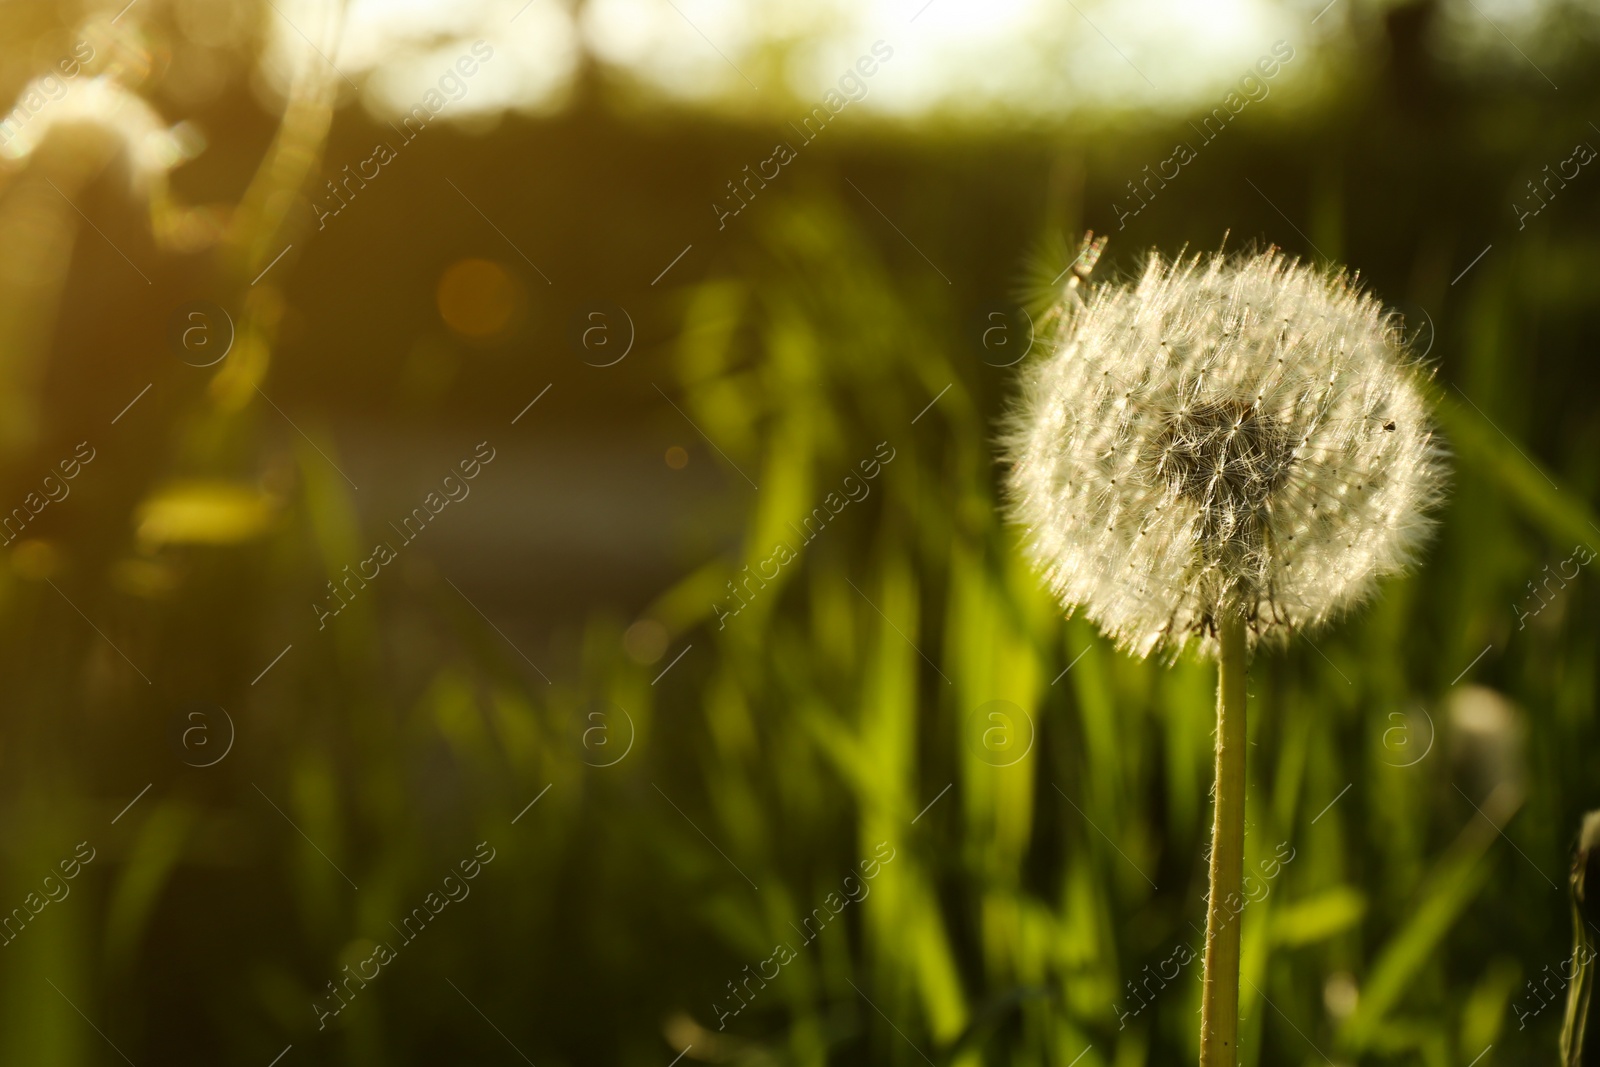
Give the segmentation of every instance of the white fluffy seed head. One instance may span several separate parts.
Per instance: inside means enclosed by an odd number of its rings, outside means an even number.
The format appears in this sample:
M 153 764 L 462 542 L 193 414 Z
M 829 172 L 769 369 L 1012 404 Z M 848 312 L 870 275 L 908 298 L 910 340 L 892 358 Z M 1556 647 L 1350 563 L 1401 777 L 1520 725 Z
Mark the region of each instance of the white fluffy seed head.
M 1025 527 L 1028 552 L 1069 611 L 1081 609 L 1123 647 L 1139 655 L 1216 649 L 1215 622 L 1225 612 L 1245 618 L 1252 645 L 1320 624 L 1369 595 L 1378 577 L 1406 566 L 1430 532 L 1429 510 L 1442 498 L 1446 464 L 1396 321 L 1341 273 L 1325 273 L 1272 251 L 1234 260 L 1219 254 L 1167 261 L 1154 253 L 1136 283 L 1098 286 L 1081 301 L 1070 291 L 1054 309 L 1060 330 L 1044 356 L 1025 368 L 1022 394 L 1005 434 L 1012 517 Z

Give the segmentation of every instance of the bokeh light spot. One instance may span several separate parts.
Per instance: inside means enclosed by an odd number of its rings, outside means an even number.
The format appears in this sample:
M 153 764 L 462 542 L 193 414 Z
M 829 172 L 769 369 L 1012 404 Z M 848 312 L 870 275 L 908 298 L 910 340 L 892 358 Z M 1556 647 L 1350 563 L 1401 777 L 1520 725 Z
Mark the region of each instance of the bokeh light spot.
M 630 626 L 625 633 L 623 639 L 624 650 L 633 661 L 642 665 L 647 665 L 658 661 L 665 652 L 669 638 L 667 630 L 661 623 L 651 619 L 641 619 Z
M 61 552 L 49 540 L 29 539 L 18 543 L 11 553 L 12 567 L 19 576 L 32 580 L 41 580 L 49 578 L 60 570 L 62 559 Z
M 449 327 L 464 337 L 476 340 L 492 339 L 506 332 L 511 325 L 522 295 L 520 284 L 502 266 L 488 260 L 469 258 L 454 263 L 442 275 L 436 292 L 440 315 Z

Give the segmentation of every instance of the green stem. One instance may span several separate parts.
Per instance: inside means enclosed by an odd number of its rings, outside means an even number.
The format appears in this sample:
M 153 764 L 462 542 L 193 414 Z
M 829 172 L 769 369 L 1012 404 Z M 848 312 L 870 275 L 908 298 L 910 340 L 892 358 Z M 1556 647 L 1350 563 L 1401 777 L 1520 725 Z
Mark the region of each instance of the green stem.
M 1237 1052 L 1240 934 L 1237 912 L 1241 909 L 1246 783 L 1246 649 L 1244 620 L 1226 615 L 1219 620 L 1219 653 L 1215 791 L 1203 983 L 1200 1067 L 1235 1067 Z

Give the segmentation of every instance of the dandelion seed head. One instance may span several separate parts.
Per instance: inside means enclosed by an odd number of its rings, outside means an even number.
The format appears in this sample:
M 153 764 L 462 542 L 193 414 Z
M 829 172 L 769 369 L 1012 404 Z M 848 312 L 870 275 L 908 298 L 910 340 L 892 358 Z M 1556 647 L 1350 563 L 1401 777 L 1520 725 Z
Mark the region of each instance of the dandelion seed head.
M 1445 461 L 1396 321 L 1340 271 L 1330 274 L 1272 252 L 1234 259 L 1219 254 L 1167 261 L 1154 253 L 1136 282 L 1096 286 L 1082 301 L 1070 292 L 1053 312 L 1059 333 L 1043 356 L 1024 369 L 1022 393 L 1004 436 L 1012 517 L 1024 527 L 1028 553 L 1069 611 L 1080 610 L 1136 655 L 1215 647 L 1215 620 L 1225 612 L 1245 618 L 1251 642 L 1286 639 L 1295 629 L 1316 627 L 1369 595 L 1379 577 L 1405 568 L 1425 540 L 1445 482 Z

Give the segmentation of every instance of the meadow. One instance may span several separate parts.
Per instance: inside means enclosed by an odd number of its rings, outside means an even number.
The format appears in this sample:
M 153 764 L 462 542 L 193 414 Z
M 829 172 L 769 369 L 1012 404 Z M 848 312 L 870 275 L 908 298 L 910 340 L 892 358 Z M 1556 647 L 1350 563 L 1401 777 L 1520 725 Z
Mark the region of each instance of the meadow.
M 729 218 L 726 177 L 771 154 L 776 119 L 662 103 L 614 72 L 583 65 L 562 108 L 427 130 L 326 233 L 311 227 L 323 166 L 365 157 L 386 126 L 339 99 L 340 75 L 308 60 L 277 114 L 260 107 L 242 75 L 205 99 L 181 96 L 129 57 L 176 54 L 181 29 L 155 4 L 87 24 L 104 73 L 162 108 L 54 130 L 0 174 L 0 499 L 23 501 L 85 439 L 95 455 L 0 556 L 0 899 L 31 914 L 0 946 L 0 1063 L 483 1064 L 993 1064 L 1131 1067 L 1195 1061 L 1216 678 L 1210 663 L 1132 659 L 1050 599 L 1004 515 L 997 440 L 1040 300 L 1090 229 L 1112 237 L 1096 278 L 1131 277 L 1146 252 L 1280 247 L 1315 264 L 1348 264 L 1385 303 L 1420 360 L 1452 466 L 1450 495 L 1422 564 L 1334 628 L 1257 657 L 1250 682 L 1241 1064 L 1553 1065 L 1576 958 L 1568 872 L 1583 813 L 1600 805 L 1600 617 L 1590 560 L 1600 544 L 1600 425 L 1591 364 L 1600 332 L 1600 211 L 1587 167 L 1532 217 L 1526 185 L 1593 133 L 1600 35 L 1574 32 L 1545 83 L 1511 54 L 1461 61 L 1429 49 L 1442 6 L 1352 7 L 1344 37 L 1295 51 L 1271 87 L 1132 214 L 1127 179 L 1186 139 L 1211 97 L 1184 111 L 893 120 L 859 105 Z M 497 451 L 471 493 L 332 614 L 331 585 L 486 437 Z M 494 847 L 470 891 L 330 1013 L 331 978 L 356 973 L 481 841 Z M 7 14 L 6 86 L 19 94 L 77 26 L 43 5 Z M 227 358 L 197 367 L 170 340 L 173 315 L 202 297 L 230 317 Z M 597 300 L 628 313 L 630 352 L 603 367 L 571 338 Z M 95 849 L 66 895 L 33 913 L 25 902 L 81 841 Z M 464 261 L 483 279 L 456 292 L 439 280 Z M 241 30 L 240 64 L 263 49 Z

